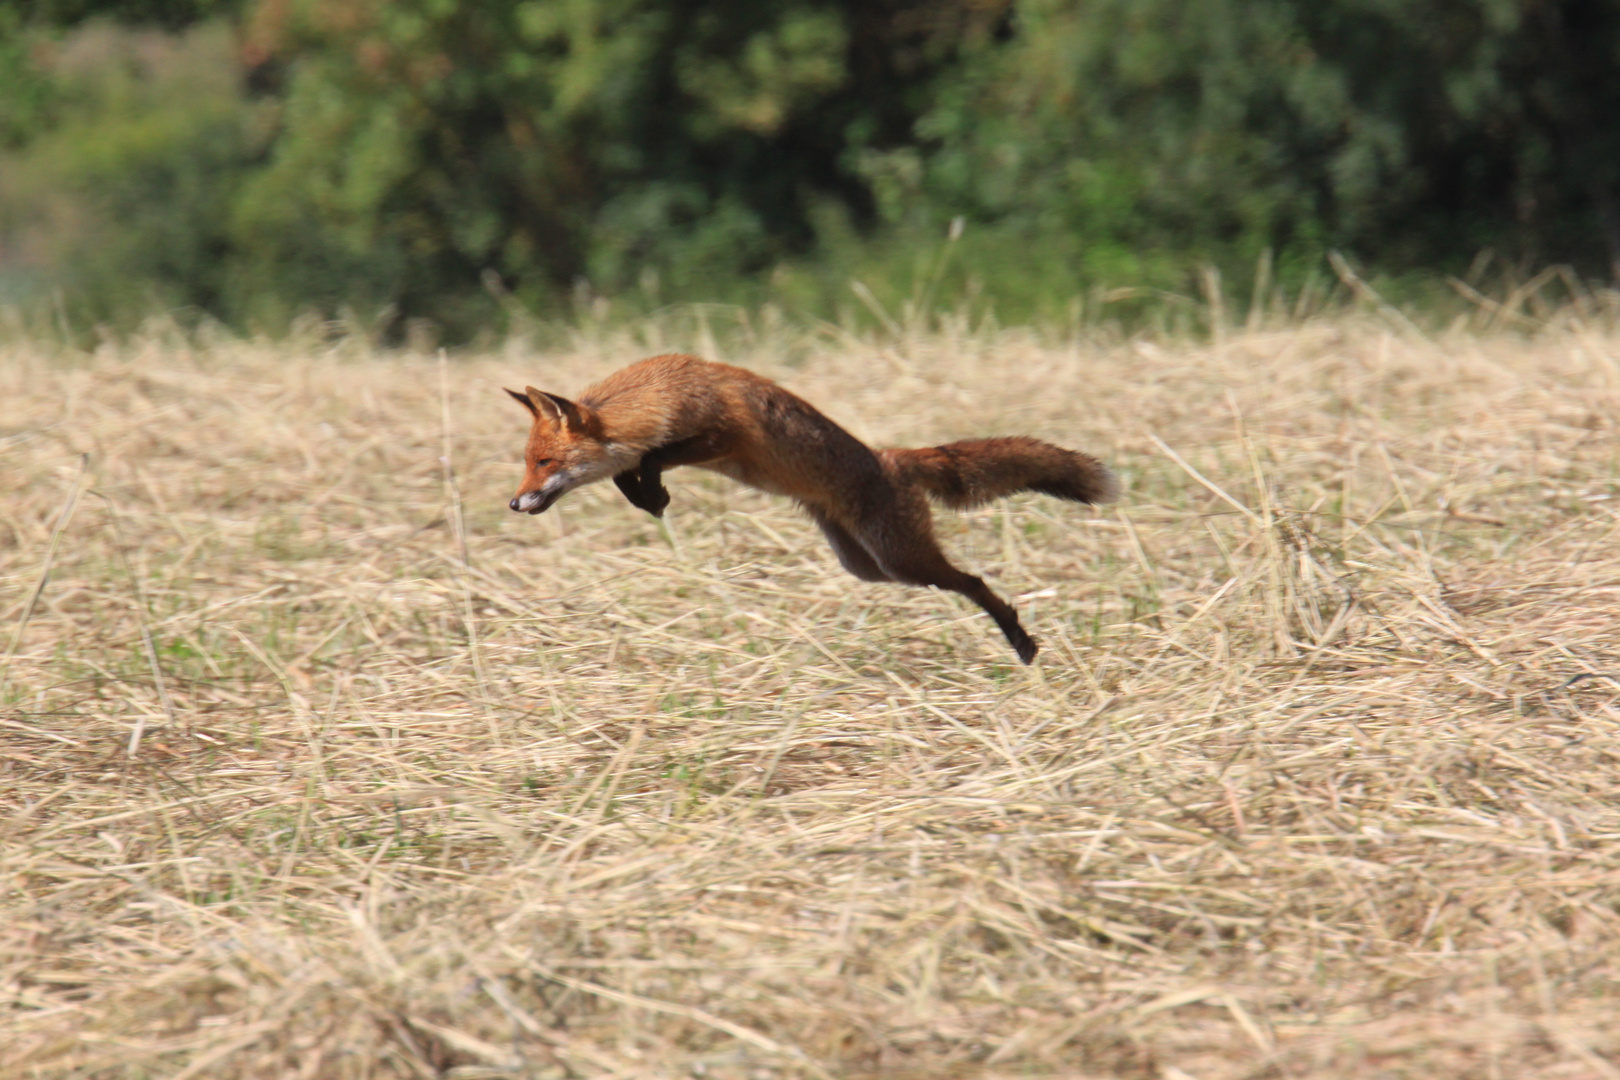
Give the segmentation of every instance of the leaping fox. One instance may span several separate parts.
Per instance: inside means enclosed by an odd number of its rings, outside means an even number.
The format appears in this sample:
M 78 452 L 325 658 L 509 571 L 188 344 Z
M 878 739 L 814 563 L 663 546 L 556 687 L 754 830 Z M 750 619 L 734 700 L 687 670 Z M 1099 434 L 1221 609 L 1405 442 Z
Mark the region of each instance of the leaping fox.
M 1084 503 L 1103 503 L 1118 497 L 1117 478 L 1096 458 L 1024 436 L 967 440 L 934 447 L 873 451 L 808 403 L 762 376 L 731 366 L 673 353 L 646 359 L 614 372 L 573 401 L 532 388 L 507 392 L 532 414 L 523 480 L 509 505 L 513 511 L 540 514 L 576 487 L 611 477 L 631 504 L 661 518 L 670 497 L 661 480 L 663 470 L 687 464 L 709 469 L 761 490 L 795 499 L 822 529 L 843 567 L 860 580 L 936 587 L 957 592 L 978 604 L 994 619 L 1021 660 L 1031 664 L 1039 646 L 1021 626 L 1015 610 L 976 577 L 951 565 L 933 535 L 928 495 L 952 509 L 970 508 L 1025 489 Z

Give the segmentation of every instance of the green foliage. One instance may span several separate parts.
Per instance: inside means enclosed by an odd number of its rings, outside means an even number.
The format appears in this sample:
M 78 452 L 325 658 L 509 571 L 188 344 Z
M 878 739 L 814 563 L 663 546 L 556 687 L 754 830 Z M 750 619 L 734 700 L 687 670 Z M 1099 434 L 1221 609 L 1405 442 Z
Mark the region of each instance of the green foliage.
M 6 258 L 0 265 L 0 299 L 28 300 L 48 285 L 56 288 L 65 311 L 76 321 L 108 321 L 126 313 L 181 306 L 221 312 L 227 299 L 218 287 L 221 266 L 230 249 L 225 230 L 231 201 L 249 163 L 249 109 L 236 90 L 229 32 L 220 25 L 203 26 L 179 36 L 147 32 L 128 34 L 99 23 L 54 46 L 35 43 L 51 82 L 34 100 L 35 116 L 17 120 L 15 129 L 36 128 L 22 146 L 0 156 L 0 230 Z
M 235 14 L 243 7 L 242 0 L 10 0 L 0 3 L 0 11 L 9 10 L 36 26 L 69 27 L 93 20 L 115 21 L 131 25 L 176 30 L 184 28 L 209 17 Z
M 974 52 L 916 125 L 925 152 L 905 147 L 868 164 L 888 220 L 937 232 L 952 214 L 1004 238 L 1006 272 L 1059 284 L 1053 292 L 1074 294 L 1089 280 L 1185 288 L 1189 270 L 1200 262 L 1244 271 L 1269 249 L 1287 278 L 1318 262 L 1325 248 L 1345 248 L 1387 270 L 1463 268 L 1485 247 L 1525 262 L 1569 261 L 1593 272 L 1620 255 L 1620 222 L 1602 229 L 1620 183 L 1620 126 L 1596 122 L 1620 104 L 1620 9 L 1598 3 L 1472 0 L 1416 5 L 1386 0 L 1022 0 L 1011 39 Z M 1041 287 L 1026 279 L 1010 290 L 1026 297 Z
M 889 99 L 927 77 L 926 63 L 899 75 L 887 63 L 859 65 L 853 32 L 869 15 L 865 5 L 808 0 L 768 6 L 744 2 L 680 5 L 661 0 L 494 0 L 476 5 L 409 0 L 388 4 L 312 0 L 276 8 L 277 19 L 255 27 L 267 53 L 287 59 L 284 110 L 271 160 L 246 189 L 234 225 L 273 294 L 331 301 L 360 293 L 368 302 L 456 321 L 481 283 L 512 291 L 535 308 L 555 308 L 581 281 L 602 292 L 658 283 L 690 296 L 716 289 L 813 249 L 811 213 L 818 200 L 832 200 L 870 217 L 869 199 L 851 151 L 866 143 L 909 138 L 909 117 Z
M 0 150 L 20 145 L 42 128 L 51 96 L 50 82 L 34 63 L 29 38 L 23 31 L 23 18 L 14 7 L 0 5 L 0 85 L 6 88 L 0 95 Z
M 676 299 L 774 300 L 823 315 L 851 303 L 850 278 L 866 281 L 878 309 L 978 295 L 1007 318 L 1054 317 L 1099 285 L 1189 291 L 1201 266 L 1241 283 L 1263 257 L 1282 280 L 1303 278 L 1335 247 L 1384 272 L 1460 270 L 1488 248 L 1519 267 L 1566 261 L 1591 274 L 1620 264 L 1620 79 L 1620 8 L 1600 0 L 1036 0 L 792 0 L 766 5 L 733 0 L 59 0 L 0 8 L 0 302 L 58 293 L 74 317 L 107 321 L 175 305 L 274 330 L 304 311 L 354 310 L 390 331 L 424 316 L 463 336 L 498 320 L 508 293 L 535 312 L 560 313 L 581 291 L 653 306 Z M 959 243 L 944 244 L 953 220 L 964 224 Z

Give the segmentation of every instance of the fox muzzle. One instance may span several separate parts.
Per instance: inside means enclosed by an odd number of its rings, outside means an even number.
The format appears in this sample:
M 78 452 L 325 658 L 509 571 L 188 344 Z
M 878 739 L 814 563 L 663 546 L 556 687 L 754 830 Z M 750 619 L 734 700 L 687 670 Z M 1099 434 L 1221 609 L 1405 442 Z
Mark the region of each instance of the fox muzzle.
M 515 497 L 510 501 L 509 506 L 512 511 L 531 514 L 538 514 L 549 508 L 561 492 L 546 493 L 542 491 L 530 491 Z

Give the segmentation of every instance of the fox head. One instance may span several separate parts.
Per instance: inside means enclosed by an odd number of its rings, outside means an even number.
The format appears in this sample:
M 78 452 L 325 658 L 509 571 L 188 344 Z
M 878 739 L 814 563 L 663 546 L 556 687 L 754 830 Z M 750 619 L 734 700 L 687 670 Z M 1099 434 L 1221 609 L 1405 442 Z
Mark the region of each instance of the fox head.
M 521 484 L 509 504 L 512 511 L 541 514 L 572 488 L 612 475 L 616 470 L 610 451 L 611 445 L 602 436 L 600 420 L 592 410 L 559 396 L 528 387 L 521 393 L 507 389 L 508 393 L 531 413 L 532 423 L 524 453 L 525 471 Z

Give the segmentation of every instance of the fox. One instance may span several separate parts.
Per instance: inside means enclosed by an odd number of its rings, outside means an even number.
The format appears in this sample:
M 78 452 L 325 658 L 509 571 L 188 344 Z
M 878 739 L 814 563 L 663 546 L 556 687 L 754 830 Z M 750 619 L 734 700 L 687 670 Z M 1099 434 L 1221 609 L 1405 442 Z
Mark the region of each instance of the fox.
M 873 450 L 787 388 L 749 370 L 684 354 L 666 354 L 645 359 L 613 372 L 572 400 L 533 388 L 505 391 L 531 414 L 522 481 L 508 506 L 515 512 L 540 515 L 577 487 L 610 478 L 632 506 L 661 519 L 670 501 L 662 473 L 679 466 L 698 466 L 760 490 L 795 500 L 820 528 L 844 569 L 861 581 L 935 587 L 957 593 L 976 603 L 994 620 L 1023 664 L 1032 664 L 1039 646 L 1021 624 L 1015 609 L 977 577 L 952 565 L 934 536 L 930 498 L 952 509 L 968 509 L 1016 492 L 1033 491 L 1093 506 L 1117 499 L 1120 484 L 1099 459 L 1024 435 L 975 439 L 922 448 Z

